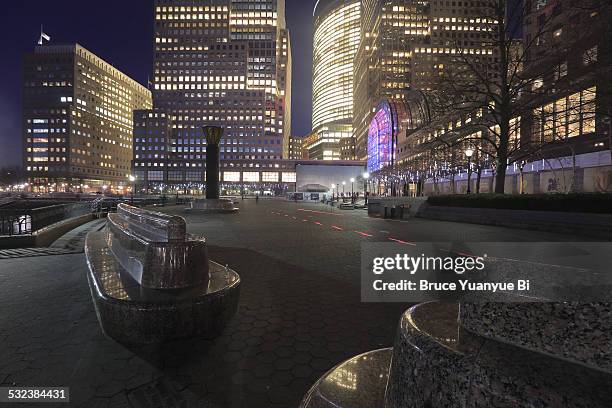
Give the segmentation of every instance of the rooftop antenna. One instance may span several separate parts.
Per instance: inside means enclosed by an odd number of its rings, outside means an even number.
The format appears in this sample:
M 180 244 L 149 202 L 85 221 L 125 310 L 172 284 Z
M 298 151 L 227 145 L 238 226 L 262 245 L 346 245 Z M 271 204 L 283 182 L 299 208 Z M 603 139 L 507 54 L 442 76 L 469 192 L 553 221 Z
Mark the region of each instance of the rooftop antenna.
M 44 40 L 49 42 L 51 39 L 51 37 L 45 33 L 44 34 L 43 27 L 41 24 L 40 35 L 38 42 L 38 45 L 43 45 Z

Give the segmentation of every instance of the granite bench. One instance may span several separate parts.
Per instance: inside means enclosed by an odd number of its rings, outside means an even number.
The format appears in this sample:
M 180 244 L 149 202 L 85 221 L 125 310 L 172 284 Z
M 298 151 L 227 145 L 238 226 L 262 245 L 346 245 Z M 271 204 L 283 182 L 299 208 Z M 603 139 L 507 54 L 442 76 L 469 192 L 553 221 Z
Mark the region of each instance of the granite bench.
M 558 259 L 560 248 L 554 243 L 545 244 L 539 243 L 538 261 L 490 256 L 485 270 L 470 275 L 470 281 L 507 282 L 518 279 L 530 279 L 533 285 L 528 295 L 510 290 L 465 293 L 451 302 L 429 302 L 414 306 L 404 313 L 398 326 L 393 347 L 369 352 L 345 361 L 321 378 L 304 398 L 301 408 L 366 408 L 374 407 L 395 408 L 476 407 L 498 408 L 515 407 L 612 408 L 612 304 L 593 301 L 608 298 L 611 288 L 607 263 L 585 262 L 585 257 L 601 258 L 609 248 L 605 243 L 591 243 L 588 250 L 579 245 L 564 246 L 562 255 L 574 254 L 578 258 L 560 265 L 545 262 Z M 488 253 L 482 243 L 478 253 Z M 516 248 L 528 249 L 533 243 Z
M 186 212 L 191 213 L 235 213 L 239 211 L 239 208 L 235 205 L 236 203 L 233 199 L 229 198 L 222 198 L 218 199 L 196 199 L 191 202 L 191 206 L 185 209 Z
M 301 408 L 424 408 L 452 407 L 523 408 L 541 407 L 564 408 L 607 408 L 612 406 L 612 374 L 605 358 L 594 361 L 590 353 L 563 355 L 554 349 L 543 350 L 541 342 L 554 341 L 554 330 L 530 331 L 518 341 L 514 336 L 485 333 L 481 327 L 465 327 L 461 320 L 468 313 L 472 322 L 490 317 L 493 310 L 498 314 L 504 313 L 507 318 L 497 326 L 502 333 L 507 327 L 525 325 L 525 310 L 532 314 L 533 309 L 521 305 L 497 303 L 468 308 L 468 312 L 459 312 L 467 306 L 451 303 L 429 302 L 412 307 L 401 317 L 393 348 L 372 351 L 349 359 L 328 372 L 312 387 L 302 401 Z M 585 320 L 584 308 L 595 310 L 598 315 L 609 312 L 609 304 L 598 305 L 558 304 L 530 304 L 537 309 L 546 311 L 552 308 L 567 321 Z M 600 344 L 608 341 L 609 327 L 607 333 L 600 334 Z M 501 312 L 508 309 L 512 312 Z M 609 353 L 607 346 L 604 352 Z
M 183 218 L 145 210 L 120 203 L 116 214 L 109 214 L 106 229 L 87 235 L 85 249 L 89 268 L 88 279 L 99 322 L 103 330 L 109 336 L 124 343 L 153 343 L 185 337 L 215 337 L 236 312 L 239 298 L 240 278 L 236 272 L 209 260 L 205 238 L 189 236 L 186 232 L 186 224 Z

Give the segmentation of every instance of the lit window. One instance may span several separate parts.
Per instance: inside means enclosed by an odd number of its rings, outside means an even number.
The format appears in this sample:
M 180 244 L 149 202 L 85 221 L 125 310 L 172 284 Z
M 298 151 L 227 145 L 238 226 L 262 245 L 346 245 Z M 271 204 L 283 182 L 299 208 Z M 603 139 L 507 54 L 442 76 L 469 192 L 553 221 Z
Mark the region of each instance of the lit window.
M 259 182 L 260 180 L 260 173 L 258 172 L 243 172 L 243 181 L 246 182 Z
M 262 181 L 265 182 L 275 182 L 275 183 L 279 181 L 279 176 L 277 172 L 263 172 L 262 175 Z
M 224 172 L 223 175 L 223 180 L 226 182 L 240 182 L 240 172 Z
M 296 181 L 296 173 L 294 172 L 283 172 L 282 175 L 282 181 L 284 182 L 291 183 L 295 183 Z

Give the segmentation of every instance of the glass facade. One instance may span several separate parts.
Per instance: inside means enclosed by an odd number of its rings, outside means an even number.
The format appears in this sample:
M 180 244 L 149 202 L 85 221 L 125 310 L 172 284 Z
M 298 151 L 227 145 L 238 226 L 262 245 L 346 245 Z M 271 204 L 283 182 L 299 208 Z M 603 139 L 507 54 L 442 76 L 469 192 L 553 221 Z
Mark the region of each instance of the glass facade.
M 368 136 L 367 152 L 368 160 L 368 172 L 375 172 L 385 167 L 393 165 L 395 157 L 395 150 L 397 143 L 397 138 L 399 130 L 399 126 L 397 104 L 389 102 L 385 100 L 380 103 L 372 120 L 369 127 Z
M 574 93 L 537 108 L 533 112 L 533 140 L 537 142 L 547 142 L 560 141 L 570 138 L 594 133 L 596 129 L 596 105 L 597 87 L 592 87 L 579 92 Z

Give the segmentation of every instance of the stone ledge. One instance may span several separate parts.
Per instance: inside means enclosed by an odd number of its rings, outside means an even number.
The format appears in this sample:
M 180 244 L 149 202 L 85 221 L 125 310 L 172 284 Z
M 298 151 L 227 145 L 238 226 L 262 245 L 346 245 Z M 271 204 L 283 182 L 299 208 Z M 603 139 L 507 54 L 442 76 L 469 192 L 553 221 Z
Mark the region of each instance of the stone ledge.
M 434 206 L 424 204 L 416 213 L 416 217 L 444 221 L 459 222 L 498 226 L 512 228 L 518 228 L 597 237 L 609 239 L 612 234 L 612 214 L 598 214 L 563 212 L 533 211 L 501 209 Z
M 94 219 L 95 214 L 90 213 L 57 222 L 46 227 L 30 235 L 0 236 L 0 249 L 30 248 L 35 247 L 47 247 L 64 235 L 74 229 Z

